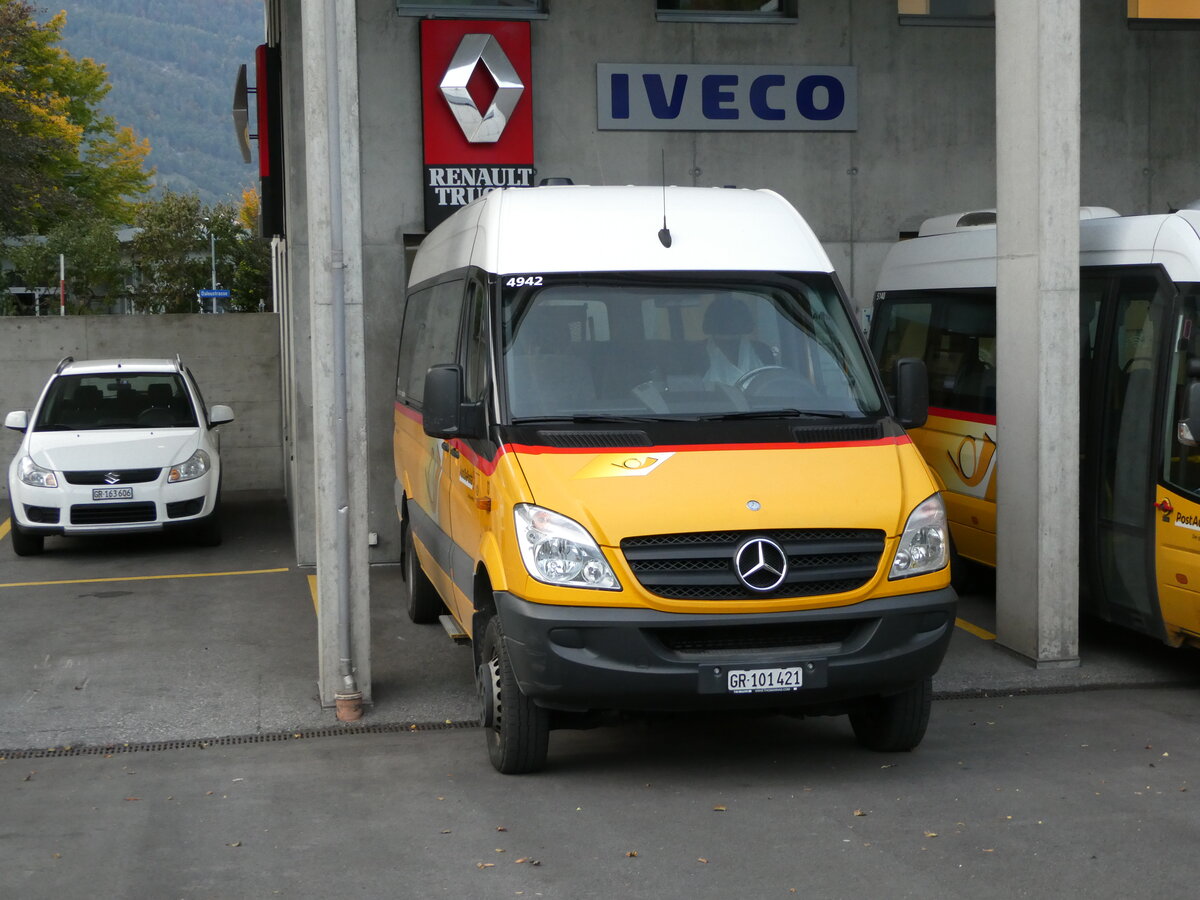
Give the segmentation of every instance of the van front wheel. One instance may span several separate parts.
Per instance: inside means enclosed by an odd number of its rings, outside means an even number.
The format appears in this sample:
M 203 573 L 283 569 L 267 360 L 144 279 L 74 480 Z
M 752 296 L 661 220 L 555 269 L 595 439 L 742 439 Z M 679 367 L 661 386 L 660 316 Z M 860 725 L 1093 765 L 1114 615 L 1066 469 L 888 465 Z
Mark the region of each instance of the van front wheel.
M 424 572 L 416 555 L 410 526 L 405 525 L 403 536 L 403 549 L 404 571 L 407 593 L 407 612 L 411 621 L 416 624 L 430 624 L 436 622 L 443 608 L 441 599 L 437 591 Z
M 877 697 L 864 701 L 849 713 L 849 719 L 858 743 L 868 749 L 884 752 L 899 752 L 913 750 L 923 739 L 929 719 L 932 696 L 932 678 L 925 678 L 904 692 L 884 697 Z
M 524 695 L 515 678 L 498 617 L 493 615 L 486 627 L 482 644 L 477 682 L 480 696 L 481 716 L 491 762 L 498 771 L 505 774 L 519 774 L 537 771 L 543 767 L 548 752 L 549 726 L 549 713 Z

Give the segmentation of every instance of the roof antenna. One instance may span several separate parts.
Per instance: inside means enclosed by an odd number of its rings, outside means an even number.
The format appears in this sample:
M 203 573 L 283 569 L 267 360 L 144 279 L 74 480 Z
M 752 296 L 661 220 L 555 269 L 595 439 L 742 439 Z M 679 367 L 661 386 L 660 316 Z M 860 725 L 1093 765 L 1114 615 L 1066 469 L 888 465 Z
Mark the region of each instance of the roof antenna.
M 658 237 L 664 248 L 670 248 L 672 244 L 672 236 L 667 226 L 666 205 L 666 186 L 665 163 L 665 148 L 662 148 L 662 180 L 663 202 L 663 227 L 658 233 Z

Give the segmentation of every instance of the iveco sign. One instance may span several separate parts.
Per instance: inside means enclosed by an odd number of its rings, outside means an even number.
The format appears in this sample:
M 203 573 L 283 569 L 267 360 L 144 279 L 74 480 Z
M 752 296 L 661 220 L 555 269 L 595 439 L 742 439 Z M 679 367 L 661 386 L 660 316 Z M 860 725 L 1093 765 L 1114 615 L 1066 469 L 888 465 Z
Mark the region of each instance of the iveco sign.
M 852 131 L 857 129 L 857 67 L 634 64 L 599 63 L 597 67 L 598 123 L 599 130 L 780 131 Z

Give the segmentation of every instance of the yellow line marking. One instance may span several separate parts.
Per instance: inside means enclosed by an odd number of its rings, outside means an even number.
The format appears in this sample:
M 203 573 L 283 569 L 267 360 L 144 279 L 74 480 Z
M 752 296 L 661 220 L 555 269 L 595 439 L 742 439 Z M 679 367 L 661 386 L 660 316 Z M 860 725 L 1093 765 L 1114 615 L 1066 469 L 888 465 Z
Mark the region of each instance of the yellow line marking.
M 960 618 L 956 618 L 956 626 L 981 639 L 986 640 L 995 640 L 997 636 L 990 632 Z
M 100 583 L 198 578 L 285 573 L 291 570 L 283 568 L 221 572 L 113 577 L 47 581 L 0 583 L 0 588 L 47 586 Z
M 318 599 L 317 575 L 308 575 L 307 578 L 314 608 L 314 612 L 319 614 Z
M 10 519 L 5 519 L 0 525 L 0 541 L 9 533 L 10 529 Z

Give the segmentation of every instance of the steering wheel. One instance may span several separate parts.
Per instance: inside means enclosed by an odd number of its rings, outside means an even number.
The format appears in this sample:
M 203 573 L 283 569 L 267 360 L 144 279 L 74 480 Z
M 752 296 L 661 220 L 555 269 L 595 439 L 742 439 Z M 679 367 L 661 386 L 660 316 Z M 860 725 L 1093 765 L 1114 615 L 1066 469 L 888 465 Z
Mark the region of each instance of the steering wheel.
M 775 365 L 766 365 L 749 370 L 740 377 L 736 383 L 736 387 L 745 393 L 758 393 L 762 391 L 762 386 L 778 380 L 780 376 L 772 373 L 778 373 L 787 371 L 783 366 Z

